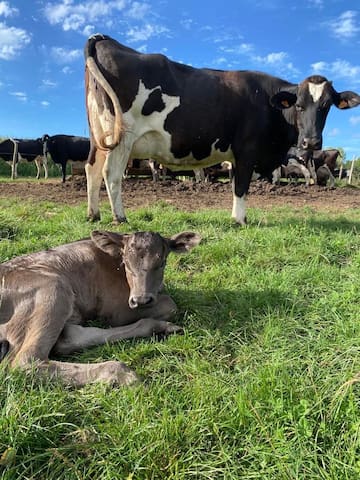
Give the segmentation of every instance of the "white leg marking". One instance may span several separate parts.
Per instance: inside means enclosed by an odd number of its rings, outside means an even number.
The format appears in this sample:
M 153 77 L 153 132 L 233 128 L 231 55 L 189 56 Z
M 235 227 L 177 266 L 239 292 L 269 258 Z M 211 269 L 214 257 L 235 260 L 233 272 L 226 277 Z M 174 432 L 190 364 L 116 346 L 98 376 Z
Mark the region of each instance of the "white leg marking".
M 232 216 L 236 221 L 238 223 L 242 225 L 246 225 L 246 197 L 244 194 L 242 197 L 238 197 L 234 192 L 233 194 L 233 201 Z

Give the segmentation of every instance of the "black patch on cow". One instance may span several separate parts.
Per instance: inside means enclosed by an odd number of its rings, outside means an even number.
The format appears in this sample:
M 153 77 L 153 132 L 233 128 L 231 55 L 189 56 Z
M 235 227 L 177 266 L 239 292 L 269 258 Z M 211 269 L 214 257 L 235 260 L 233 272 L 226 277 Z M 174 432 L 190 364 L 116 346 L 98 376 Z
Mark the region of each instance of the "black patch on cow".
M 151 114 L 156 111 L 161 112 L 165 107 L 166 106 L 162 98 L 162 93 L 160 88 L 158 88 L 153 91 L 150 94 L 145 102 L 141 111 L 142 115 L 147 116 Z

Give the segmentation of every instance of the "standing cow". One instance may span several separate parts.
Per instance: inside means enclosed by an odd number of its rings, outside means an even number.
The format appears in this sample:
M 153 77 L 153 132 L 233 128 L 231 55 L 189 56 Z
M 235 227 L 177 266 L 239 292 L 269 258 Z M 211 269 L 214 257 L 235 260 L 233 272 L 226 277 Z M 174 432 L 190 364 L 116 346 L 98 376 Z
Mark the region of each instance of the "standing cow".
M 17 166 L 20 161 L 34 161 L 37 169 L 37 173 L 36 178 L 39 179 L 41 172 L 41 166 L 43 166 L 46 180 L 48 176 L 47 160 L 45 155 L 43 155 L 43 143 L 41 137 L 35 140 L 19 139 L 14 139 L 10 138 L 5 140 L 0 143 L 0 158 L 10 165 L 12 170 L 11 177 L 13 179 L 17 178 Z
M 246 224 L 245 200 L 254 167 L 263 175 L 268 175 L 281 164 L 290 146 L 296 143 L 306 149 L 319 149 L 322 145 L 322 132 L 331 104 L 343 110 L 360 105 L 360 96 L 352 91 L 337 92 L 325 77 L 314 75 L 297 85 L 263 73 L 248 71 L 225 71 L 195 68 L 172 61 L 160 54 L 143 54 L 120 44 L 109 37 L 97 33 L 88 40 L 85 47 L 86 70 L 85 75 L 87 113 L 91 132 L 91 150 L 86 168 L 88 189 L 88 218 L 99 219 L 99 194 L 102 177 L 105 181 L 115 223 L 126 221 L 121 195 L 121 181 L 129 158 L 153 158 L 172 170 L 195 169 L 226 161 L 234 163 L 233 198 L 232 216 L 240 224 Z
M 43 141 L 44 155 L 45 157 L 49 152 L 54 163 L 61 165 L 62 173 L 62 181 L 64 184 L 66 177 L 66 166 L 68 161 L 86 161 L 88 157 L 90 148 L 90 142 L 88 138 L 68 135 L 58 135 L 50 136 L 46 134 L 42 136 Z

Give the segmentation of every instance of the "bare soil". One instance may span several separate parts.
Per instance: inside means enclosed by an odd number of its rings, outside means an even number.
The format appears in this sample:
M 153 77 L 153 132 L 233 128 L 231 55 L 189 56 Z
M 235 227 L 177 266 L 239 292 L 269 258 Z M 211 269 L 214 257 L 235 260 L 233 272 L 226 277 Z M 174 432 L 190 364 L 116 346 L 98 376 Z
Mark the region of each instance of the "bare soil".
M 123 180 L 123 199 L 125 208 L 136 208 L 149 206 L 158 201 L 163 201 L 185 211 L 192 211 L 202 209 L 232 209 L 232 195 L 230 183 L 219 182 L 198 184 L 191 180 L 181 180 L 173 179 L 154 183 L 151 179 L 134 177 Z M 274 186 L 264 181 L 258 181 L 251 184 L 248 199 L 248 206 L 266 208 L 283 205 L 290 205 L 296 207 L 310 206 L 319 210 L 337 211 L 352 208 L 360 208 L 360 189 L 352 187 L 335 188 L 312 186 L 306 188 L 303 184 L 293 185 Z M 67 204 L 75 204 L 87 201 L 86 186 L 86 179 L 82 176 L 72 176 L 63 184 L 57 179 L 52 179 L 35 182 L 18 179 L 17 181 L 0 183 L 0 198 L 16 197 L 20 199 L 31 199 L 35 201 L 50 201 Z M 106 191 L 102 187 L 101 192 L 101 198 L 107 198 Z

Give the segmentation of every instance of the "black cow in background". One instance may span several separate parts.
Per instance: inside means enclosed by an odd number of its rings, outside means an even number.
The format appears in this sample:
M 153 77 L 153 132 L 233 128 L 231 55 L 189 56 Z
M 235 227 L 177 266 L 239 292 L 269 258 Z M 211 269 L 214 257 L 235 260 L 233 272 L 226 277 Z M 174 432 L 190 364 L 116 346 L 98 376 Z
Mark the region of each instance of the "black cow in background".
M 61 165 L 62 173 L 62 182 L 65 182 L 66 176 L 66 166 L 68 161 L 86 161 L 88 157 L 90 148 L 90 142 L 88 138 L 84 137 L 65 135 L 62 134 L 51 136 L 44 134 L 42 138 L 44 155 L 45 157 L 49 153 L 54 163 Z
M 13 179 L 17 178 L 17 166 L 20 161 L 34 161 L 37 168 L 37 174 L 36 178 L 39 179 L 41 171 L 41 165 L 43 165 L 46 179 L 48 178 L 47 160 L 43 152 L 43 143 L 41 137 L 35 140 L 19 139 L 14 139 L 10 138 L 5 140 L 0 143 L 0 158 L 10 165 L 12 170 L 11 177 Z

